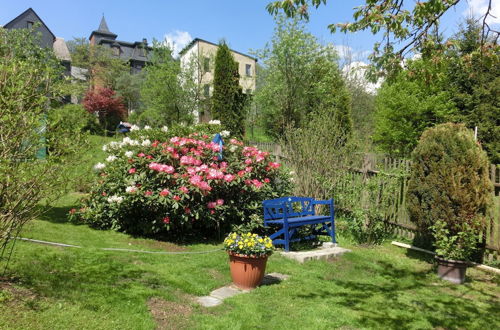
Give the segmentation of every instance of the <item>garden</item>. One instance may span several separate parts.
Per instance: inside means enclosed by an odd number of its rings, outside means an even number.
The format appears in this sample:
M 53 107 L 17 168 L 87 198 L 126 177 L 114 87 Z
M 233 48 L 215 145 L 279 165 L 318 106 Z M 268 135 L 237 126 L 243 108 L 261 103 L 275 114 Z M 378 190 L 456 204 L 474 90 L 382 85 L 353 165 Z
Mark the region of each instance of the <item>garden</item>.
M 199 100 L 195 86 L 166 45 L 155 44 L 153 60 L 142 77 L 136 77 L 139 89 L 127 94 L 123 88 L 122 64 L 108 58 L 89 60 L 91 46 L 83 44 L 72 51 L 89 65 L 99 65 L 85 84 L 69 84 L 51 51 L 38 47 L 30 30 L 0 31 L 0 165 L 0 329 L 257 329 L 407 328 L 412 329 L 487 328 L 500 323 L 500 279 L 498 265 L 500 215 L 498 211 L 498 145 L 489 115 L 499 109 L 493 106 L 498 98 L 488 77 L 499 72 L 498 44 L 474 44 L 476 50 L 469 54 L 457 45 L 479 34 L 473 23 L 445 51 L 436 44 L 418 44 L 424 55 L 393 71 L 383 57 L 378 59 L 388 76 L 377 95 L 370 95 L 342 73 L 335 50 L 315 39 L 288 6 L 301 1 L 270 3 L 268 11 L 285 13 L 277 18 L 273 42 L 258 53 L 264 61 L 262 87 L 252 96 L 243 94 L 228 45 L 222 42 L 215 57 L 213 96 Z M 341 255 L 301 263 L 286 257 L 336 244 L 350 251 Z M 240 292 L 209 307 L 199 302 L 221 287 Z M 197 123 L 192 109 L 207 109 L 214 119 Z M 83 104 L 63 104 L 63 97 L 79 91 Z M 471 69 L 470 63 L 483 69 L 481 77 L 459 73 Z M 279 274 L 280 280 L 263 281 L 264 274 Z M 286 72 L 288 60 L 296 64 L 298 72 Z M 482 89 L 465 90 L 473 82 Z M 470 125 L 481 121 L 480 133 Z M 117 123 L 128 129 L 117 133 Z

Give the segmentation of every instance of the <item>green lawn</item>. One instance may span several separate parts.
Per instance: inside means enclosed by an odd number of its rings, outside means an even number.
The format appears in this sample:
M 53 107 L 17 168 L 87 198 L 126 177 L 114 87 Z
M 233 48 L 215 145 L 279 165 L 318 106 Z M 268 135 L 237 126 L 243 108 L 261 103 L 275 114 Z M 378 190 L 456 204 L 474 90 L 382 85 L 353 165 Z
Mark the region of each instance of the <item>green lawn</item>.
M 184 246 L 150 240 L 132 238 L 124 234 L 108 231 L 98 231 L 66 222 L 65 214 L 79 196 L 75 194 L 66 197 L 50 212 L 27 226 L 21 236 L 84 246 L 82 249 L 46 246 L 17 240 L 12 261 L 6 274 L 0 281 L 0 329 L 153 329 L 157 327 L 198 329 L 277 329 L 390 328 L 407 329 L 445 328 L 490 329 L 495 324 L 500 324 L 500 301 L 499 277 L 473 269 L 469 271 L 469 280 L 465 285 L 459 286 L 446 283 L 436 278 L 432 265 L 426 257 L 387 244 L 376 247 L 356 247 L 341 238 L 341 246 L 352 248 L 352 252 L 333 262 L 311 262 L 301 265 L 275 254 L 269 259 L 268 272 L 278 272 L 291 275 L 290 279 L 279 284 L 258 288 L 250 293 L 226 299 L 221 306 L 209 309 L 198 306 L 192 299 L 196 296 L 207 295 L 212 290 L 230 282 L 227 258 L 223 250 L 207 254 L 183 254 L 161 255 L 103 251 L 96 248 L 107 247 L 177 252 L 213 250 L 221 246 L 202 243 Z

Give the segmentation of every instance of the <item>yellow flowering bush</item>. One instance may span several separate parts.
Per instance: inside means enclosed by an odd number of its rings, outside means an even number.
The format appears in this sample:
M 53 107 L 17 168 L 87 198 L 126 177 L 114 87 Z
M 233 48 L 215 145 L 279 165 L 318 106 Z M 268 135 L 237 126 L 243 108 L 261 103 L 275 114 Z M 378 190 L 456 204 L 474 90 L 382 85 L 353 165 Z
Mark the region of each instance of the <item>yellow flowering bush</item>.
M 274 247 L 270 238 L 266 236 L 262 237 L 256 234 L 248 233 L 241 234 L 235 233 L 230 233 L 224 241 L 224 249 L 229 252 L 236 254 L 244 255 L 249 256 L 258 256 L 271 255 L 274 249 Z

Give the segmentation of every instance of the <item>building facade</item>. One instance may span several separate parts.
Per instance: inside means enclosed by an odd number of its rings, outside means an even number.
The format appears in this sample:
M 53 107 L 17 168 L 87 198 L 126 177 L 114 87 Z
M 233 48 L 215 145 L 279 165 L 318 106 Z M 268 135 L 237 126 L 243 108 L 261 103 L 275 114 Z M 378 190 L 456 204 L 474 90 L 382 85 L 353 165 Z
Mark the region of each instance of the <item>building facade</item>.
M 215 64 L 215 58 L 218 47 L 217 44 L 199 38 L 195 38 L 179 53 L 180 57 L 181 68 L 185 69 L 194 67 L 193 74 L 194 81 L 199 85 L 202 92 L 202 98 L 208 99 L 213 94 L 213 84 Z M 257 59 L 246 54 L 231 49 L 234 60 L 238 63 L 239 81 L 241 87 L 244 93 L 250 95 L 254 93 L 256 86 L 256 67 Z M 194 112 L 194 116 L 197 121 L 205 122 L 210 120 L 211 116 L 208 109 L 198 109 Z
M 100 45 L 110 49 L 112 55 L 124 60 L 130 64 L 131 73 L 139 73 L 149 61 L 151 49 L 148 45 L 147 39 L 145 38 L 141 41 L 129 42 L 116 40 L 118 35 L 110 31 L 103 15 L 98 29 L 93 31 L 90 35 L 89 40 L 91 45 Z

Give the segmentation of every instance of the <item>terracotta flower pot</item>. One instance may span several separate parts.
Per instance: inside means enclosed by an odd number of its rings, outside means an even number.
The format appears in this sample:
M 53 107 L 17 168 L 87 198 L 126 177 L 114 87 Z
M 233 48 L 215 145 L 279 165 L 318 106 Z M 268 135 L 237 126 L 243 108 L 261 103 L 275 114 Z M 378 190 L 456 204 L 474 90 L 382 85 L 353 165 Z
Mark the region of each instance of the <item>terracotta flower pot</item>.
M 450 260 L 437 257 L 436 256 L 436 258 L 438 265 L 437 272 L 439 277 L 444 280 L 457 284 L 461 284 L 465 282 L 466 268 L 467 270 L 468 263 L 464 261 Z
M 259 257 L 250 256 L 235 254 L 228 252 L 230 265 L 231 276 L 234 284 L 238 287 L 244 290 L 248 290 L 256 288 L 261 283 L 265 273 L 265 270 L 268 257 L 267 255 Z

